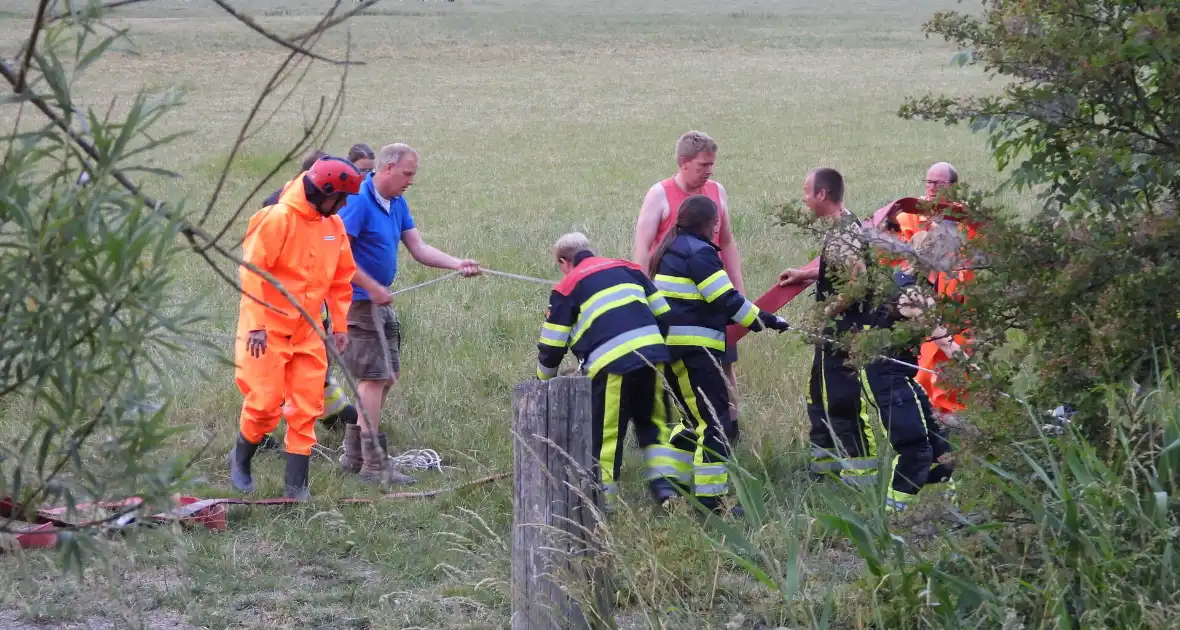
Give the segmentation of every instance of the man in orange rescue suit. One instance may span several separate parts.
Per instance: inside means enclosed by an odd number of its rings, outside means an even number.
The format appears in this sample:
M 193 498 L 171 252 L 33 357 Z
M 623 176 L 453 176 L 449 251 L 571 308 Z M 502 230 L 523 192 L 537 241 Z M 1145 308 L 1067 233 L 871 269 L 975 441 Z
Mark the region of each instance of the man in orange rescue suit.
M 632 260 L 644 269 L 648 269 L 651 256 L 666 234 L 675 231 L 680 206 L 690 196 L 699 194 L 708 197 L 717 205 L 720 214 L 715 230 L 709 241 L 716 244 L 722 264 L 737 292 L 745 294 L 740 254 L 732 231 L 726 189 L 711 177 L 719 148 L 716 141 L 706 134 L 698 131 L 689 131 L 680 136 L 675 145 L 676 174 L 653 185 L 645 195 L 635 226 Z M 731 392 L 729 410 L 720 420 L 731 444 L 739 440 L 739 403 L 736 390 L 736 376 L 734 368 L 738 358 L 736 345 L 728 343 L 721 362 Z
M 668 446 L 670 432 L 666 423 L 667 395 L 658 376 L 669 359 L 661 317 L 670 310 L 668 304 L 638 266 L 628 261 L 595 256 L 585 235 L 574 233 L 563 235 L 555 244 L 552 252 L 565 278 L 554 287 L 538 345 L 538 378 L 544 381 L 555 376 L 568 347 L 592 381 L 592 444 L 606 493 L 608 509 L 614 502 L 628 421 L 634 423 L 638 443 L 644 454 L 644 474 L 654 500 L 660 505 L 677 496 L 673 483 L 686 483 L 691 480 L 692 452 L 679 453 Z
M 941 423 L 953 422 L 953 416 L 965 409 L 965 393 L 940 382 L 936 374 L 938 366 L 949 360 L 947 355 L 933 340 L 922 343 L 918 364 L 922 369 L 915 378 L 929 396 L 935 415 Z M 916 248 L 924 240 L 928 240 L 929 250 L 956 250 L 960 247 L 951 242 L 955 237 L 935 229 L 932 239 L 932 227 L 949 227 L 939 216 L 899 213 L 893 225 L 885 226 Z M 925 193 L 921 200 L 933 201 L 943 197 L 947 190 L 959 183 L 959 174 L 951 163 L 939 162 L 930 166 L 924 180 Z M 947 299 L 962 301 L 962 285 L 972 282 L 974 271 L 955 268 L 948 272 L 934 271 L 928 279 L 934 286 L 937 293 Z M 957 346 L 965 350 L 969 348 L 971 342 L 969 330 L 954 332 L 953 340 Z M 958 236 L 961 244 L 963 235 L 969 241 L 977 237 L 977 226 L 965 222 Z M 944 251 L 943 257 L 952 252 Z
M 287 455 L 284 496 L 301 500 L 309 498 L 308 477 L 311 449 L 316 443 L 315 420 L 323 414 L 326 349 L 318 334 L 321 328 L 317 321 L 321 306 L 326 302 L 331 322 L 346 322 L 352 291 L 350 283 L 356 268 L 342 220 L 335 214 L 345 203 L 348 195 L 358 193 L 363 177 L 353 164 L 339 157 L 323 156 L 286 186 L 277 203 L 260 210 L 250 219 L 243 245 L 243 260 L 272 275 L 311 317 L 310 323 L 275 286 L 243 265 L 239 273 L 243 289 L 235 348 L 236 382 L 244 397 L 237 440 L 228 457 L 232 485 L 241 492 L 252 492 L 251 460 L 265 434 L 276 429 L 282 416 L 286 418 L 285 448 Z M 347 347 L 347 332 L 335 329 L 331 337 L 338 353 Z

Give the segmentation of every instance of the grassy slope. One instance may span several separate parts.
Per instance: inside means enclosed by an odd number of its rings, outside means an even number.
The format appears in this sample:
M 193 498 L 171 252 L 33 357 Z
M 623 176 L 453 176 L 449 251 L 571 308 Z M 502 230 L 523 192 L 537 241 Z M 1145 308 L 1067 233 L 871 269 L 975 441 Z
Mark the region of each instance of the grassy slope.
M 838 166 L 848 179 L 850 207 L 863 216 L 894 197 L 919 192 L 926 165 L 948 159 L 970 180 L 993 177 L 982 144 L 962 131 L 901 121 L 893 115 L 903 96 L 933 90 L 960 94 L 987 89 L 979 74 L 949 66 L 951 49 L 923 38 L 919 24 L 935 10 L 955 8 L 950 1 L 839 0 L 825 4 L 757 1 L 603 2 L 392 3 L 350 26 L 357 55 L 369 63 L 350 74 L 347 111 L 327 149 L 342 152 L 353 142 L 409 142 L 424 153 L 420 177 L 408 198 L 427 240 L 447 251 L 474 257 L 493 268 L 554 278 L 546 247 L 562 232 L 582 229 L 606 255 L 629 255 L 632 223 L 646 187 L 672 173 L 672 143 L 687 128 L 704 129 L 722 144 L 716 176 L 727 188 L 751 293 L 767 286 L 780 269 L 811 258 L 809 240 L 773 226 L 765 211 L 772 202 L 797 198 L 804 171 L 819 164 Z M 185 534 L 178 549 L 165 539 L 150 540 L 120 567 L 119 598 L 130 607 L 175 610 L 195 625 L 287 627 L 503 627 L 508 617 L 505 580 L 511 501 L 506 483 L 431 501 L 354 508 L 334 505 L 330 497 L 365 493 L 321 460 L 313 471 L 314 505 L 280 512 L 235 511 L 230 534 Z M 545 290 L 500 278 L 447 282 L 397 300 L 406 330 L 402 392 L 383 419 L 397 448 L 426 445 L 457 459 L 465 471 L 421 476 L 426 487 L 510 468 L 509 399 L 512 384 L 530 375 Z M 156 159 L 187 174 L 169 193 L 204 202 L 244 114 L 281 52 L 202 3 L 163 2 L 126 14 L 141 55 L 112 54 L 82 87 L 96 104 L 147 87 L 182 87 L 189 105 L 167 125 L 199 131 Z M 807 350 L 791 337 L 754 336 L 743 343 L 739 388 L 744 404 L 742 453 L 761 456 L 785 506 L 804 502 L 802 429 Z M 761 609 L 768 595 L 713 554 L 690 551 L 704 544 L 690 518 L 652 525 L 639 513 L 619 527 L 662 562 L 660 585 L 704 619 L 684 627 L 724 622 L 735 612 Z M 207 482 L 193 493 L 211 497 L 228 492 L 223 455 L 232 440 L 240 398 L 228 369 L 209 358 L 195 357 L 175 367 L 176 421 L 194 427 L 176 449 L 208 448 L 198 465 Z M 278 157 L 315 97 L 332 92 L 330 69 L 319 68 L 296 100 L 250 145 L 216 207 L 215 220 L 223 220 Z M 49 579 L 2 586 L 5 601 L 32 600 L 30 614 L 56 619 L 85 618 L 103 611 L 101 581 L 76 593 L 76 587 Z M 237 299 L 197 260 L 182 273 L 181 290 L 205 297 L 213 334 L 228 335 L 235 323 Z M 239 2 L 281 30 L 306 27 L 312 2 Z M 847 578 L 856 568 L 816 550 L 815 591 Z M 280 492 L 281 460 L 262 456 L 258 474 L 263 494 Z M 395 289 L 435 276 L 404 256 Z M 25 30 L 21 20 L 6 19 L 0 27 L 9 43 Z M 624 489 L 632 501 L 642 501 L 641 486 L 628 474 Z M 326 40 L 324 50 L 340 52 L 345 42 L 341 33 Z M 641 620 L 643 605 L 623 612 Z M 211 370 L 213 381 L 200 380 L 199 369 Z

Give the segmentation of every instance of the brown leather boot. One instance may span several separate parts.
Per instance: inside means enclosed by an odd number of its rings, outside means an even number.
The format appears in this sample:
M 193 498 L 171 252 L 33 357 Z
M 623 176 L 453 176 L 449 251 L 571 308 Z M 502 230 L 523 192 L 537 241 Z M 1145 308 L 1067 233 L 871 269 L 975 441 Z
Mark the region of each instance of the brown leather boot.
M 341 472 L 347 474 L 357 474 L 361 471 L 363 458 L 362 457 L 361 435 L 359 426 L 355 424 L 346 425 L 343 446 L 343 452 L 339 459 L 339 463 Z
M 393 467 L 386 453 L 379 445 L 371 434 L 360 434 L 360 442 L 362 457 L 362 465 L 359 475 L 362 482 L 380 485 L 411 485 L 417 482 L 415 478 L 402 474 Z

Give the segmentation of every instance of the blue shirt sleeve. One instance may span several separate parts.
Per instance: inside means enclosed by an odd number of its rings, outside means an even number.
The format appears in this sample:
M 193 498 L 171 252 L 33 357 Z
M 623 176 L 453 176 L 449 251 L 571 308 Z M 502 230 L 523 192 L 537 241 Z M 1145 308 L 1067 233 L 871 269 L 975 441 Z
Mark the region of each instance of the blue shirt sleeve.
M 404 198 L 400 198 L 400 230 L 402 233 L 415 228 L 415 225 L 407 203 Z
M 364 202 L 360 195 L 354 195 L 349 197 L 345 206 L 339 210 L 338 214 L 341 218 L 344 224 L 347 234 L 352 238 L 356 238 L 364 229 L 366 224 L 367 214 Z

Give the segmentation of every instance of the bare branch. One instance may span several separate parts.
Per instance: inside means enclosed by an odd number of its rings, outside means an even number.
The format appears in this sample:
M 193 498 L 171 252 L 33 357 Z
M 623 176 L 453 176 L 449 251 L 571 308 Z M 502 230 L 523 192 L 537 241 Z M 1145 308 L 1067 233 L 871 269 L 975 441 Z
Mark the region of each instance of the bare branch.
M 258 182 L 253 190 L 239 205 L 233 216 L 224 223 L 221 229 L 213 239 L 212 243 L 218 243 L 233 225 L 265 181 L 269 180 L 288 160 L 306 144 L 308 138 L 312 138 L 312 145 L 319 144 L 320 138 L 330 136 L 339 119 L 338 114 L 343 111 L 343 103 L 349 68 L 346 64 L 343 69 L 340 79 L 338 91 L 325 119 L 328 123 L 324 128 L 321 135 L 316 135 L 316 127 L 323 113 L 323 97 L 312 124 L 305 129 L 304 137 L 293 147 L 285 160 L 274 166 L 266 179 Z M 346 50 L 351 51 L 351 39 L 349 38 Z M 243 240 L 239 240 L 237 245 L 241 244 Z M 206 214 L 211 210 L 211 205 Z
M 295 36 L 290 39 L 297 41 L 301 41 L 319 31 L 329 29 L 336 25 L 341 23 L 360 13 L 381 1 L 379 0 L 364 0 L 355 7 L 335 18 L 324 21 L 304 33 Z
M 237 138 L 232 146 L 226 163 L 221 172 L 212 194 L 198 223 L 203 226 L 211 214 L 217 202 L 233 164 L 234 160 L 245 141 L 251 124 L 269 95 L 274 91 L 276 81 L 290 63 L 300 54 L 292 50 L 271 76 L 255 101 L 246 119 L 240 128 Z M 229 222 L 236 220 L 236 215 Z
M 20 67 L 16 85 L 16 91 L 19 92 L 24 89 L 27 72 L 31 63 L 36 43 L 43 25 L 44 15 L 48 7 L 49 0 L 40 0 L 35 17 L 31 35 L 24 51 L 24 58 Z
M 224 0 L 212 0 L 229 14 L 253 30 L 279 45 L 289 49 L 294 53 L 335 65 L 357 64 L 361 65 L 365 62 L 352 62 L 345 60 L 336 60 L 322 56 L 302 47 L 295 43 L 269 31 L 264 28 L 247 15 L 240 13 Z
M 256 303 L 268 309 L 284 315 L 288 314 L 281 309 L 245 291 L 238 281 L 234 279 L 217 266 L 216 262 L 209 256 L 205 248 L 197 246 L 194 242 L 190 241 L 194 252 L 202 258 L 216 274 L 239 293 L 246 296 Z
M 312 64 L 296 64 L 283 71 L 275 84 L 276 88 L 286 82 L 290 76 L 302 65 L 302 70 L 289 89 L 279 100 L 279 104 L 271 110 L 265 118 L 250 132 L 245 137 L 246 141 L 250 140 L 268 126 L 285 104 L 290 100 L 294 93 L 303 83 L 312 68 Z M 305 44 L 310 47 L 315 46 L 315 41 Z M 321 33 L 316 36 L 316 41 L 323 35 Z

